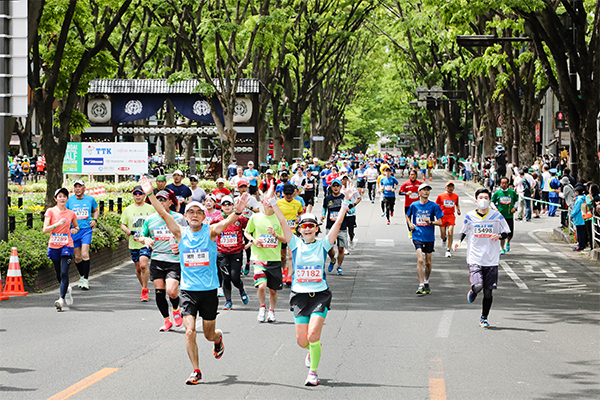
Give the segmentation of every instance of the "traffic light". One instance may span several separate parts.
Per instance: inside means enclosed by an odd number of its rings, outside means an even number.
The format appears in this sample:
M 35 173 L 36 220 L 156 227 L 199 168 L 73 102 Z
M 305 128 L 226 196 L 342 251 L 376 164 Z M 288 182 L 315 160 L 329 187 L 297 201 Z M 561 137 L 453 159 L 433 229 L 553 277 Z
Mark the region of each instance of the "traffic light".
M 555 121 L 555 125 L 556 129 L 561 130 L 566 129 L 568 125 L 566 121 L 565 115 L 562 111 L 558 111 L 557 113 L 556 111 Z

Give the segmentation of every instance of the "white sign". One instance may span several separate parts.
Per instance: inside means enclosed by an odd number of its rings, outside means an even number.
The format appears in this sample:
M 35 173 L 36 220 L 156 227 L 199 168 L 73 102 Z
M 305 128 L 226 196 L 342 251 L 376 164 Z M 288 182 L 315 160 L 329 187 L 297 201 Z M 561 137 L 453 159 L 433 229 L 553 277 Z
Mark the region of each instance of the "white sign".
M 314 141 L 323 141 L 325 140 L 324 136 L 313 136 L 312 139 Z
M 63 163 L 63 173 L 70 174 L 115 175 L 138 175 L 148 173 L 148 147 L 147 143 L 137 142 L 108 142 L 104 143 L 100 142 L 96 143 L 75 142 L 73 143 L 68 143 L 67 149 Z

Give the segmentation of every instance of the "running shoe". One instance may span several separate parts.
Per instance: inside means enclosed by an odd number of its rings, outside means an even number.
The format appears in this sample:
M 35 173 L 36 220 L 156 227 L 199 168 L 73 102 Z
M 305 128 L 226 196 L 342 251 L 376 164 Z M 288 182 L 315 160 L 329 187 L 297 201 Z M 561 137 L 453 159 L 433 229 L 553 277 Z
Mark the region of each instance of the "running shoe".
M 224 295 L 222 287 L 219 287 L 217 292 L 217 296 L 220 297 L 224 297 Z
M 199 384 L 201 379 L 202 379 L 202 375 L 200 371 L 194 371 L 189 377 L 186 381 L 186 385 L 195 385 Z
M 394 217 L 394 213 L 391 213 L 390 216 L 393 217 Z
M 381 217 L 385 217 L 385 212 L 382 212 Z
M 142 302 L 148 302 L 149 300 L 149 290 L 148 288 L 144 288 L 141 293 L 140 298 Z
M 425 294 L 424 290 L 424 286 L 423 284 L 419 284 L 417 291 L 416 289 L 416 294 Z
M 62 309 L 65 305 L 64 299 L 60 298 L 54 303 L 54 304 L 57 309 L 57 311 L 61 311 Z
M 176 328 L 182 325 L 183 321 L 180 310 L 179 308 L 172 310 L 173 318 Z
M 84 278 L 83 277 L 83 282 L 81 288 L 83 290 L 89 290 L 89 280 Z
M 510 242 L 507 242 L 505 248 L 506 252 L 509 252 L 510 250 Z
M 276 318 L 273 310 L 270 309 L 268 312 L 267 317 L 267 322 L 271 323 L 276 322 Z
M 427 294 L 431 294 L 431 291 L 430 286 L 427 282 L 425 285 L 424 283 L 424 293 Z
M 451 253 L 450 250 L 446 250 L 445 255 L 445 257 L 449 257 L 447 258 L 451 257 Z
M 391 223 L 388 219 L 387 224 L 388 225 L 392 224 Z
M 258 317 L 257 315 L 257 320 L 262 323 L 263 322 L 265 322 L 266 316 L 266 308 L 265 306 L 261 306 L 259 310 Z
M 66 305 L 70 306 L 73 304 L 72 289 L 69 285 L 65 298 Z
M 371 200 L 371 203 L 374 204 L 374 200 Z
M 341 267 L 338 267 L 337 270 L 337 275 L 344 275 L 343 271 Z
M 309 352 L 308 350 L 307 355 L 305 359 L 305 366 L 308 368 L 310 368 L 310 350 Z
M 444 245 L 447 243 L 447 239 L 443 239 L 442 242 Z
M 249 298 L 244 288 L 241 293 L 240 291 L 240 296 L 243 303 L 245 305 L 249 303 Z
M 467 299 L 469 303 L 473 303 L 475 300 L 477 296 L 477 294 L 471 290 L 468 292 Z
M 249 273 L 249 268 L 250 264 L 248 261 L 245 265 L 244 270 L 243 268 L 243 273 L 244 275 L 248 275 Z
M 220 344 L 214 343 L 213 351 L 213 354 L 216 359 L 220 359 L 222 356 L 224 352 L 224 346 L 223 335 L 222 331 L 218 330 L 221 334 Z
M 232 308 L 232 302 L 230 301 L 226 301 L 224 305 L 223 310 L 231 310 Z
M 344 251 L 344 255 L 349 255 L 350 254 L 349 250 L 345 248 Z
M 78 288 L 81 288 L 79 289 L 83 288 L 83 284 L 84 280 L 85 280 L 83 276 L 81 276 L 78 283 Z
M 165 317 L 163 326 L 158 330 L 162 332 L 169 331 L 172 327 L 173 325 L 170 318 L 166 318 Z
M 305 382 L 305 386 L 317 386 L 319 383 L 318 377 L 316 373 L 317 372 L 309 372 L 308 374 Z
M 506 251 L 504 250 L 506 249 L 501 249 L 500 255 L 504 255 Z
M 349 245 L 349 249 L 352 250 L 356 249 L 355 248 L 354 242 L 351 241 Z
M 334 267 L 334 265 L 336 261 L 336 260 L 334 257 L 333 260 L 332 258 L 328 267 L 328 272 L 332 272 Z
M 490 323 L 489 325 L 487 318 L 481 317 L 480 320 L 480 326 L 483 328 L 488 328 L 490 327 Z

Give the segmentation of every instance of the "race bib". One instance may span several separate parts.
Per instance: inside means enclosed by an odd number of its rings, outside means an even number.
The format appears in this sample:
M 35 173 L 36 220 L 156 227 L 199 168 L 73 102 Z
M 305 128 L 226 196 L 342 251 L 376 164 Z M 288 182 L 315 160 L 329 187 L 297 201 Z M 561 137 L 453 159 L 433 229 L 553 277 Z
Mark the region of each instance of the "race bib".
M 64 246 L 68 244 L 68 234 L 64 233 L 52 233 L 50 237 L 49 243 L 56 246 Z
M 208 224 L 209 226 L 212 222 L 214 218 L 215 217 L 205 217 L 205 220 L 204 218 L 203 224 Z
M 411 199 L 418 199 L 419 197 L 418 193 L 414 192 L 410 194 L 409 197 Z
M 78 220 L 83 219 L 88 219 L 89 217 L 89 210 L 87 209 L 79 209 L 74 211 L 75 215 Z
M 329 219 L 332 221 L 336 221 L 338 217 L 339 212 L 337 211 L 331 211 L 330 214 Z
M 451 208 L 455 206 L 455 202 L 452 200 L 444 200 L 443 205 L 447 208 Z
M 294 219 L 292 220 L 287 220 L 288 226 L 292 229 L 294 229 L 296 226 L 296 220 Z
M 220 244 L 223 246 L 228 247 L 232 247 L 236 245 L 237 245 L 237 235 L 233 234 L 223 234 L 221 235 Z
M 276 248 L 278 245 L 278 241 L 276 237 L 271 235 L 266 235 L 264 234 L 260 236 L 260 237 L 262 241 L 262 247 L 269 248 Z
M 296 278 L 297 282 L 301 283 L 310 282 L 318 282 L 322 281 L 323 270 L 321 266 L 296 266 L 295 271 Z
M 170 230 L 167 228 L 157 228 L 159 229 L 154 229 L 154 239 L 157 241 L 169 241 L 174 237 Z
M 204 249 L 191 249 L 188 251 L 183 253 L 182 258 L 183 256 L 184 266 L 187 267 L 204 267 L 209 266 L 209 254 L 208 250 Z
M 504 196 L 500 197 L 500 204 L 506 205 L 507 204 L 511 204 L 511 197 L 507 196 Z
M 384 187 L 384 191 L 393 191 L 394 189 L 392 185 L 385 185 Z
M 490 238 L 493 233 L 493 225 L 491 224 L 479 224 L 474 226 L 474 236 L 478 238 Z
M 424 219 L 428 216 L 424 215 L 417 215 L 416 218 L 416 225 L 419 226 L 427 226 L 430 224 Z
M 315 188 L 314 187 L 314 185 L 312 184 L 307 184 L 306 187 L 307 190 Z

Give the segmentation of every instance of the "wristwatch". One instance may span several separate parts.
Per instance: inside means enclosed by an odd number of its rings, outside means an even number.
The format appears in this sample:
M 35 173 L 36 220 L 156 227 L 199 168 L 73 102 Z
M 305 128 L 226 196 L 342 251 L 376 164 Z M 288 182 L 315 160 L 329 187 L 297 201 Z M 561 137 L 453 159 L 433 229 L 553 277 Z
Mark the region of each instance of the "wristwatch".
M 235 214 L 239 216 L 240 215 L 242 215 L 242 212 L 237 213 L 239 212 L 235 212 Z

